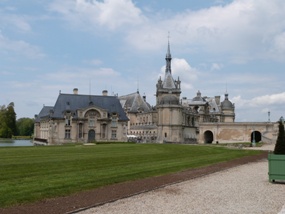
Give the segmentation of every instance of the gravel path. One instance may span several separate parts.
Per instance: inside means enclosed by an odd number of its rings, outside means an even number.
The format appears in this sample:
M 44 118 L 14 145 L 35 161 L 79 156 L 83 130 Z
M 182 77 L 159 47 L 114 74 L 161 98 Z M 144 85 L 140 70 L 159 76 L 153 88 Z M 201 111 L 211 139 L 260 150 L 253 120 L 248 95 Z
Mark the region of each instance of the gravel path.
M 264 158 L 262 161 L 251 163 L 233 168 L 195 179 L 172 185 L 149 192 L 103 205 L 79 213 L 82 214 L 95 214 L 106 213 L 114 214 L 118 213 L 137 214 L 158 213 L 165 214 L 181 213 L 202 214 L 210 213 L 237 214 L 242 214 L 246 213 L 255 214 L 275 214 L 279 213 L 285 214 L 285 183 L 274 184 L 268 183 L 268 162 Z

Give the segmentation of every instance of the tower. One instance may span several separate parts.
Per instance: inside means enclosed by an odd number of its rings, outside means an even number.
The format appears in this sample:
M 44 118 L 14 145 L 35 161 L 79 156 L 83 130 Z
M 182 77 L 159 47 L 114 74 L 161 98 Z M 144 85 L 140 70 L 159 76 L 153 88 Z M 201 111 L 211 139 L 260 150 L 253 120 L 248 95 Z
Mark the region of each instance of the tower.
M 172 59 L 170 51 L 170 45 L 168 40 L 168 46 L 166 56 L 165 58 L 166 62 L 165 73 L 163 81 L 160 76 L 156 86 L 157 87 L 156 94 L 156 105 L 158 113 L 158 136 L 157 140 L 161 143 L 166 142 L 181 142 L 183 138 L 182 127 L 182 106 L 180 103 L 180 98 L 181 90 L 179 77 L 176 81 L 172 76 L 171 67 L 171 61 Z
M 165 56 L 166 63 L 164 80 L 162 82 L 161 77 L 160 77 L 156 86 L 157 87 L 156 96 L 156 104 L 159 105 L 167 99 L 167 101 L 172 101 L 172 103 L 176 101 L 179 103 L 181 91 L 181 87 L 180 86 L 181 82 L 178 76 L 178 80 L 174 80 L 172 76 L 171 67 L 171 61 L 172 59 L 170 51 L 170 45 L 168 40 L 168 45 L 166 57 Z M 171 97 L 172 99 L 169 98 Z
M 226 91 L 225 96 L 225 98 L 223 102 L 221 102 L 222 120 L 222 122 L 234 122 L 235 120 L 235 106 L 228 98 L 228 94 Z

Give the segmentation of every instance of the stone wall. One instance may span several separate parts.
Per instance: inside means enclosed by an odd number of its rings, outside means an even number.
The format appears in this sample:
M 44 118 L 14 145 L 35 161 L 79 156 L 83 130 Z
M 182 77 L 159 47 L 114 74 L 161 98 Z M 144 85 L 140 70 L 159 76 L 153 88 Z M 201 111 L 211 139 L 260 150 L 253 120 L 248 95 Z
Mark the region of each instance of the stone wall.
M 223 143 L 246 142 L 251 142 L 252 138 L 252 134 L 253 132 L 261 134 L 261 141 L 265 141 L 271 143 L 275 142 L 277 137 L 278 128 L 276 123 L 264 122 L 245 122 L 247 123 L 239 122 L 235 122 L 231 123 L 200 123 L 199 130 L 199 134 L 198 141 L 200 144 L 204 144 L 206 140 L 212 137 L 212 143 L 217 143 L 215 142 Z

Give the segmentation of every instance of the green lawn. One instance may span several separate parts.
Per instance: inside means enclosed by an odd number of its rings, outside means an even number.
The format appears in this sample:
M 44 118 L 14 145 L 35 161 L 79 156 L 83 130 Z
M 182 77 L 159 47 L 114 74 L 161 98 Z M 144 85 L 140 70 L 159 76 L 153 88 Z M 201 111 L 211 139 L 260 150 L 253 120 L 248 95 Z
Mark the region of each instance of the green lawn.
M 6 207 L 21 203 L 33 202 L 40 199 L 71 194 L 77 191 L 81 191 L 115 183 L 132 180 L 174 172 L 208 165 L 254 154 L 260 153 L 259 151 L 239 150 L 231 150 L 223 147 L 205 146 L 145 144 L 111 144 L 107 145 L 85 146 L 81 145 L 59 146 L 27 147 L 0 147 L 0 207 Z

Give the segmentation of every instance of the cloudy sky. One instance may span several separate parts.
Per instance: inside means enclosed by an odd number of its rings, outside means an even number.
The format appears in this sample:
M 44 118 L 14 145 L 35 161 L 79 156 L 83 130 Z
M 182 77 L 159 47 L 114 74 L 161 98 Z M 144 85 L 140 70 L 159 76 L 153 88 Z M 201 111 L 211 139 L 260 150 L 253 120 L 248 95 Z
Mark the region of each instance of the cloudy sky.
M 54 105 L 59 93 L 72 93 L 73 88 L 78 88 L 80 94 L 100 94 L 106 88 L 110 94 L 124 95 L 135 92 L 139 88 L 140 93 L 146 95 L 148 103 L 155 105 L 156 82 L 163 73 L 168 36 L 170 41 L 172 58 L 172 70 L 175 80 L 179 76 L 182 87 L 181 97 L 194 98 L 199 89 L 203 96 L 210 96 L 220 95 L 223 101 L 226 90 L 229 94 L 229 98 L 236 106 L 236 121 L 267 121 L 269 110 L 271 121 L 276 121 L 284 114 L 285 98 L 285 0 L 209 0 L 205 1 L 187 0 L 166 1 L 160 0 L 32 0 L 19 1 L 0 0 L 0 105 L 7 105 L 14 101 L 17 118 L 32 117 L 40 111 L 43 105 Z

